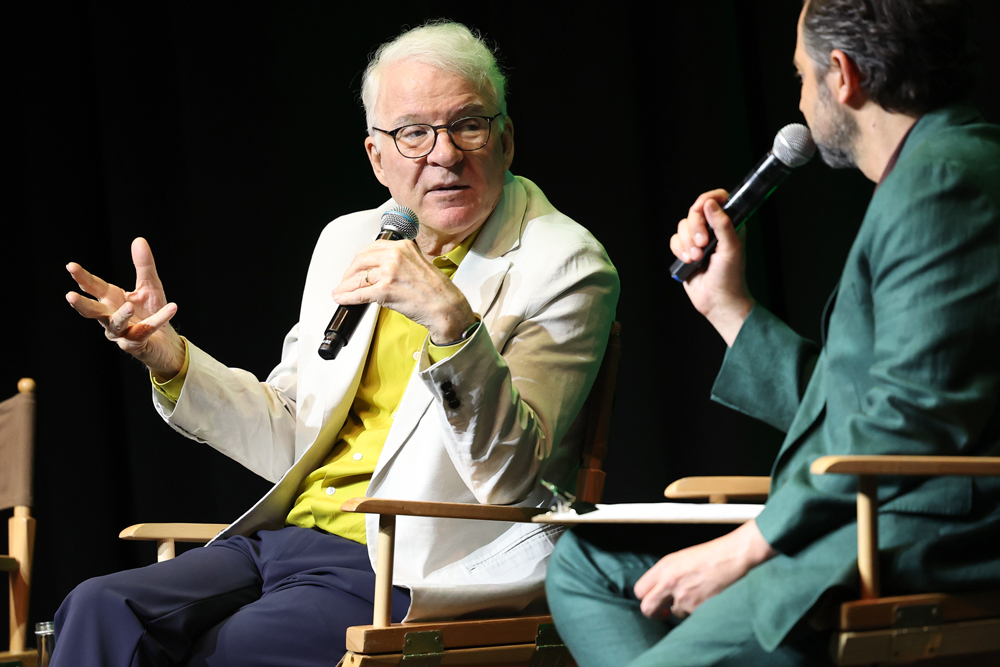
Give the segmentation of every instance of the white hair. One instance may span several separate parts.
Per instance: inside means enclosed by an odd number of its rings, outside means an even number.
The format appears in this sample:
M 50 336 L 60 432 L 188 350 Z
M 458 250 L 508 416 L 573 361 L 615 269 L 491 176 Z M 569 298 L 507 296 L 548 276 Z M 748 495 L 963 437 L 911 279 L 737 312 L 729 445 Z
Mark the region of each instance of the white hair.
M 361 95 L 365 110 L 368 133 L 372 134 L 381 74 L 386 65 L 398 62 L 420 62 L 455 74 L 475 85 L 484 97 L 487 104 L 495 104 L 498 112 L 506 115 L 506 78 L 499 66 L 493 52 L 482 39 L 463 24 L 444 20 L 436 20 L 403 32 L 396 38 L 381 45 L 372 56 L 363 76 Z

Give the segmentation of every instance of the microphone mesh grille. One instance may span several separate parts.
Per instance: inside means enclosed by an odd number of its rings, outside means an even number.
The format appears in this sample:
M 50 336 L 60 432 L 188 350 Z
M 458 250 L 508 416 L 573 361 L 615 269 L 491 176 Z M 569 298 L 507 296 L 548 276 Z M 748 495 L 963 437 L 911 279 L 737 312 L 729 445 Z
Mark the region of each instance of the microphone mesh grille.
M 773 142 L 772 153 L 778 160 L 790 168 L 794 168 L 804 165 L 815 155 L 816 147 L 809 129 L 804 124 L 788 124 L 778 132 Z
M 414 211 L 407 207 L 398 205 L 384 212 L 382 216 L 381 231 L 393 231 L 397 233 L 407 240 L 413 240 L 417 235 L 419 227 L 418 219 Z

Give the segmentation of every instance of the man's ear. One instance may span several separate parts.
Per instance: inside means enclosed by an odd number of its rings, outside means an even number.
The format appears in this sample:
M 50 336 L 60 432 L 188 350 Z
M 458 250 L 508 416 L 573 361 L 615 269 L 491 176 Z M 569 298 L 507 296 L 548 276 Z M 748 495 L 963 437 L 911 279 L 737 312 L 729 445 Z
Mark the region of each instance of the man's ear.
M 861 74 L 853 60 L 845 53 L 837 48 L 830 52 L 830 66 L 826 75 L 824 83 L 829 86 L 834 98 L 840 103 L 858 110 L 868 99 L 861 86 Z
M 384 172 L 382 165 L 382 157 L 378 146 L 377 145 L 375 137 L 369 136 L 365 138 L 365 148 L 373 170 L 374 174 L 379 182 L 384 186 L 388 187 Z
M 502 146 L 504 158 L 505 170 L 509 170 L 513 160 L 514 154 L 514 134 L 513 121 L 508 117 L 504 117 L 504 128 L 500 138 Z

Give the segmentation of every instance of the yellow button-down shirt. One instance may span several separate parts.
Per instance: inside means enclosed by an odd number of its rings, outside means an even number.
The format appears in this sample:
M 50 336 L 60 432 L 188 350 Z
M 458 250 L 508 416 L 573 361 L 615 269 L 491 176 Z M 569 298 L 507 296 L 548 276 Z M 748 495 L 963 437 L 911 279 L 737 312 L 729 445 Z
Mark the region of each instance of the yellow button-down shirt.
M 373 339 L 357 393 L 345 423 L 337 435 L 330 453 L 322 465 L 307 476 L 300 485 L 297 498 L 286 520 L 286 524 L 309 528 L 316 527 L 360 543 L 366 543 L 365 519 L 363 514 L 341 512 L 340 507 L 345 500 L 365 495 L 379 457 L 428 332 L 426 328 L 387 308 L 380 311 Z M 452 276 L 467 253 L 477 234 L 473 235 L 446 255 L 434 259 L 432 263 L 448 276 Z M 450 356 L 462 348 L 462 343 L 446 347 L 429 345 L 429 355 L 433 364 Z M 321 431 L 319 441 L 326 435 Z

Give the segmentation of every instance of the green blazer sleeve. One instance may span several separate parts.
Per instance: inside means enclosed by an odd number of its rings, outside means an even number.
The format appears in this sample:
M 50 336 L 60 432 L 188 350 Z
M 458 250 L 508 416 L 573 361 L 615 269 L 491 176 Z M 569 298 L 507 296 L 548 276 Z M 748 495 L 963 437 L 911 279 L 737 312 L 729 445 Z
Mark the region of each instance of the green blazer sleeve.
M 766 309 L 757 303 L 744 323 L 732 347 L 727 350 L 723 364 L 712 389 L 712 399 L 722 404 L 765 422 L 784 432 L 789 430 L 799 408 L 806 387 L 819 355 L 819 349 L 816 344 L 800 336 Z

